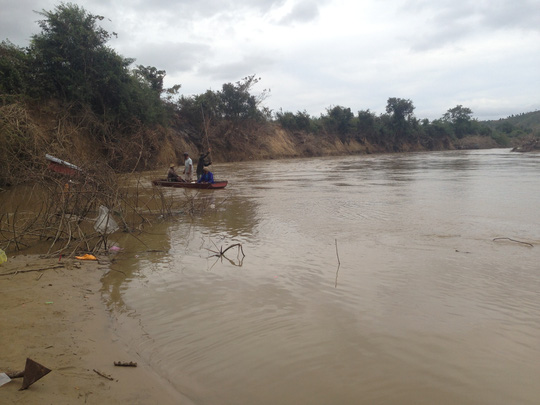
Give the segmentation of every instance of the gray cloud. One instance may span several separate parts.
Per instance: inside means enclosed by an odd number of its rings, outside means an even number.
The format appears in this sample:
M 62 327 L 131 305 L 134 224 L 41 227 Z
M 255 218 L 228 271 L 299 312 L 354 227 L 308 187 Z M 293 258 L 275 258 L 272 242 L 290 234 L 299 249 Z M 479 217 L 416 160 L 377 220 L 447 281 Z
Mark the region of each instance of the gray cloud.
M 210 49 L 209 45 L 198 43 L 187 43 L 162 42 L 158 43 L 146 43 L 142 46 L 133 45 L 125 48 L 127 55 L 137 55 L 136 65 L 154 66 L 161 70 L 166 66 L 167 74 L 174 75 L 194 71 L 201 62 L 205 55 Z
M 246 76 L 254 74 L 260 75 L 261 72 L 266 70 L 275 62 L 270 58 L 263 55 L 255 55 L 253 56 L 245 56 L 241 61 L 224 63 L 216 65 L 201 65 L 198 70 L 201 75 L 208 76 L 212 81 L 235 82 Z
M 481 2 L 474 0 L 455 1 L 451 0 L 441 0 L 434 2 L 427 0 L 408 0 L 399 8 L 400 12 L 415 15 L 419 20 L 419 24 L 414 29 L 416 35 L 405 35 L 411 43 L 411 48 L 416 51 L 424 51 L 458 43 L 463 39 L 471 36 L 487 34 L 487 32 L 515 30 L 515 31 L 540 33 L 540 4 L 535 0 L 505 0 L 494 2 Z
M 248 75 L 255 74 L 261 77 L 263 86 L 273 91 L 264 104 L 275 110 L 306 111 L 316 116 L 331 105 L 342 105 L 355 111 L 368 109 L 377 113 L 383 112 L 388 97 L 410 98 L 414 103 L 416 117 L 437 119 L 448 109 L 460 104 L 471 108 L 478 118 L 492 114 L 507 115 L 539 109 L 537 71 L 540 64 L 540 5 L 538 0 L 500 0 L 493 2 L 470 0 L 364 0 L 197 0 L 157 0 L 153 2 L 138 0 L 71 0 L 91 13 L 106 16 L 101 25 L 110 32 L 118 32 L 118 38 L 112 38 L 108 45 L 125 57 L 136 58 L 135 63 L 167 70 L 166 85 L 181 84 L 185 94 L 199 94 L 210 88 L 219 89 L 224 82 L 235 82 Z M 0 40 L 8 39 L 20 46 L 27 46 L 31 35 L 41 32 L 36 21 L 43 18 L 32 11 L 52 10 L 61 0 L 0 0 Z
M 290 12 L 284 17 L 278 23 L 286 25 L 293 23 L 304 23 L 309 22 L 315 19 L 319 16 L 319 2 L 312 0 L 305 0 L 299 2 L 295 4 Z

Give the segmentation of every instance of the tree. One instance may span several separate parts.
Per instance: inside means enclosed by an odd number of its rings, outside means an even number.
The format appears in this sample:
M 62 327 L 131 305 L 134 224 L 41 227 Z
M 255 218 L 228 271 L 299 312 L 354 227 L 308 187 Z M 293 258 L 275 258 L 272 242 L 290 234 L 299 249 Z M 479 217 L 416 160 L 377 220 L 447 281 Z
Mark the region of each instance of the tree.
M 448 110 L 443 116 L 443 120 L 453 123 L 460 121 L 470 121 L 472 116 L 472 111 L 470 108 L 464 107 L 461 105 L 457 105 L 457 106 Z
M 145 66 L 139 65 L 132 71 L 135 77 L 139 82 L 148 87 L 152 90 L 158 94 L 160 94 L 164 91 L 163 88 L 163 84 L 166 73 L 164 70 L 159 70 L 155 67 L 151 66 Z
M 472 128 L 471 124 L 472 120 L 472 111 L 468 108 L 461 105 L 457 105 L 457 106 L 448 110 L 442 117 L 443 121 L 450 123 L 452 126 L 455 134 L 457 138 L 462 138 L 466 135 L 472 133 Z
M 302 112 L 298 111 L 295 115 L 291 112 L 286 112 L 280 111 L 276 113 L 277 120 L 283 128 L 293 131 L 302 131 L 311 132 L 313 129 L 312 124 L 312 120 L 309 114 L 305 111 Z
M 44 11 L 37 13 L 46 18 L 38 22 L 43 32 L 32 37 L 31 45 L 33 88 L 39 89 L 37 95 L 43 97 L 54 97 L 72 105 L 81 107 L 90 106 L 94 112 L 110 123 L 131 122 L 135 119 L 146 124 L 164 123 L 168 111 L 161 99 L 165 71 L 149 66 L 145 67 L 140 65 L 131 72 L 129 67 L 135 59 L 124 58 L 105 45 L 112 35 L 97 24 L 105 17 L 91 14 L 78 5 L 61 3 L 54 11 Z
M 357 130 L 358 134 L 364 138 L 364 140 L 369 140 L 372 142 L 376 142 L 377 138 L 377 127 L 378 117 L 368 109 L 369 110 L 362 110 L 358 112 L 357 121 Z
M 264 90 L 262 94 L 257 97 L 250 94 L 251 88 L 260 81 L 260 78 L 256 78 L 254 74 L 244 78 L 234 84 L 230 83 L 223 84 L 221 92 L 219 92 L 220 104 L 220 109 L 223 117 L 232 121 L 237 122 L 241 119 L 259 119 L 264 116 L 257 108 L 267 96 L 267 90 Z
M 346 142 L 350 140 L 350 136 L 354 129 L 354 115 L 350 108 L 346 108 L 341 106 L 327 107 L 327 115 L 321 117 L 326 131 L 332 133 L 337 133 L 342 141 Z
M 399 143 L 406 139 L 410 141 L 412 140 L 417 141 L 417 133 L 413 130 L 413 126 L 416 125 L 413 121 L 413 113 L 415 108 L 411 100 L 392 97 L 387 100 L 386 112 L 389 114 L 391 130 L 394 134 L 392 142 L 399 150 Z
M 2 41 L 0 44 L 0 93 L 15 95 L 24 94 L 26 89 L 28 74 L 28 57 L 24 49 L 20 48 L 8 41 Z
M 398 123 L 404 122 L 412 117 L 415 108 L 411 100 L 407 99 L 408 100 L 393 97 L 388 99 L 386 108 L 386 112 L 391 115 L 393 120 Z
M 97 26 L 97 21 L 101 21 L 104 17 L 90 14 L 77 5 L 60 3 L 53 12 L 47 11 L 37 12 L 46 18 L 38 22 L 43 32 L 32 37 L 30 50 L 35 60 L 34 71 L 36 75 L 36 81 L 42 83 L 45 91 L 54 93 L 64 99 L 85 102 L 89 101 L 93 94 L 92 84 L 97 76 L 101 75 L 103 68 L 102 61 L 99 55 L 105 51 L 105 44 L 110 37 L 109 33 L 102 28 Z

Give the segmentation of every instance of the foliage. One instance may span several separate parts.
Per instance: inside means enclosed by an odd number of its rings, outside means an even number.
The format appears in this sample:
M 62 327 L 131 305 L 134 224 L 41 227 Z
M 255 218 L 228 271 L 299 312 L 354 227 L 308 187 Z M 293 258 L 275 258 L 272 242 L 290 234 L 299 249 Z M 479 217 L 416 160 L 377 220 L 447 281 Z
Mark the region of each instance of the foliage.
M 200 143 L 200 134 L 209 132 L 225 148 L 243 142 L 248 148 L 253 133 L 272 119 L 272 111 L 262 105 L 270 90 L 264 90 L 257 95 L 251 92 L 261 79 L 252 74 L 234 83 L 224 83 L 219 91 L 208 90 L 198 95 L 178 97 L 179 84 L 168 89 L 164 88 L 166 72 L 155 67 L 139 65 L 132 68 L 133 59 L 123 57 L 106 45 L 112 35 L 99 25 L 104 17 L 92 14 L 77 5 L 62 3 L 54 9 L 37 13 L 43 18 L 38 22 L 41 32 L 32 36 L 29 48 L 20 48 L 7 41 L 0 42 L 0 107 L 24 100 L 45 105 L 45 101 L 58 106 L 77 129 L 83 127 L 93 137 L 92 141 L 101 141 L 102 154 L 119 163 L 114 167 L 129 166 L 133 162 L 150 160 L 149 155 L 159 150 L 162 135 L 172 128 L 176 131 L 178 142 L 190 141 L 194 144 Z M 484 123 L 472 118 L 472 110 L 461 105 L 451 108 L 436 121 L 418 120 L 414 115 L 414 103 L 408 99 L 392 97 L 387 100 L 386 111 L 378 116 L 369 110 L 361 110 L 355 115 L 350 108 L 338 105 L 328 107 L 320 117 L 312 117 L 305 111 L 290 112 L 281 110 L 274 115 L 277 124 L 303 138 L 334 141 L 338 139 L 345 144 L 352 141 L 377 146 L 378 150 L 398 151 L 413 148 L 431 148 L 450 147 L 453 141 L 471 135 L 490 136 L 503 146 L 510 140 L 540 131 L 540 112 L 510 117 L 506 120 Z M 28 156 L 20 141 L 32 133 L 31 128 L 22 128 L 16 121 L 2 122 L 3 129 L 9 130 L 10 156 Z M 317 138 L 304 136 L 298 132 L 316 134 Z M 128 159 L 123 155 L 135 151 L 139 151 Z
M 412 116 L 415 108 L 411 100 L 392 97 L 387 100 L 386 112 L 391 115 L 392 119 L 398 126 L 409 120 Z
M 32 36 L 30 51 L 34 59 L 34 71 L 36 83 L 46 92 L 59 97 L 65 100 L 87 102 L 92 98 L 94 80 L 102 81 L 103 64 L 113 55 L 108 53 L 105 44 L 110 36 L 107 31 L 96 25 L 104 17 L 90 14 L 77 5 L 61 3 L 53 12 L 44 10 L 37 13 L 45 18 L 38 23 L 43 32 Z
M 19 48 L 8 42 L 3 42 L 0 46 L 0 91 L 4 94 L 29 96 L 37 100 L 58 99 L 66 105 L 79 106 L 79 111 L 84 111 L 88 105 L 94 113 L 118 126 L 134 119 L 144 124 L 165 123 L 171 108 L 161 100 L 161 93 L 172 94 L 179 86 L 166 90 L 162 89 L 165 72 L 152 67 L 139 66 L 132 71 L 128 68 L 135 60 L 122 57 L 106 45 L 112 35 L 97 24 L 105 17 L 91 14 L 78 5 L 61 3 L 52 11 L 42 11 L 37 13 L 44 18 L 38 22 L 42 32 L 32 36 L 30 46 L 26 49 Z
M 335 106 L 327 109 L 327 115 L 321 117 L 323 126 L 326 132 L 331 133 L 338 134 L 340 138 L 344 143 L 350 141 L 350 140 L 355 128 L 354 115 L 350 108 L 346 108 L 341 106 Z
M 534 111 L 532 112 L 512 115 L 506 118 L 497 120 L 487 121 L 483 121 L 482 124 L 483 125 L 493 129 L 500 130 L 508 134 L 512 132 L 517 129 L 527 133 L 531 133 L 536 132 L 540 133 L 540 111 Z M 509 133 L 507 130 L 507 128 L 513 128 Z
M 242 119 L 252 119 L 256 120 L 261 118 L 261 114 L 258 108 L 259 104 L 263 101 L 266 96 L 266 90 L 262 95 L 258 97 L 250 94 L 250 89 L 261 80 L 253 75 L 244 78 L 234 84 L 230 83 L 223 84 L 222 89 L 218 94 L 220 101 L 219 109 L 222 117 L 237 122 Z
M 276 118 L 282 127 L 291 131 L 299 131 L 314 132 L 315 128 L 315 124 L 309 114 L 305 111 L 301 112 L 299 111 L 295 114 L 291 112 L 283 112 L 282 110 L 276 113 Z
M 375 114 L 369 110 L 362 110 L 358 112 L 357 121 L 357 133 L 364 139 L 374 143 L 376 142 L 377 137 L 379 130 L 379 124 L 380 120 Z
M 450 109 L 443 115 L 442 120 L 451 124 L 453 128 L 454 133 L 456 137 L 460 139 L 467 135 L 474 134 L 472 122 L 472 110 L 461 105 L 457 105 L 456 107 Z
M 25 91 L 28 78 L 28 57 L 24 49 L 20 48 L 8 41 L 2 41 L 0 44 L 0 94 L 17 95 Z
M 210 125 L 217 129 L 228 127 L 227 132 L 248 127 L 252 122 L 263 123 L 271 115 L 269 111 L 259 107 L 268 94 L 268 90 L 264 90 L 259 96 L 251 94 L 252 87 L 261 80 L 254 75 L 250 75 L 235 83 L 229 83 L 223 84 L 221 91 L 208 90 L 204 93 L 188 97 L 182 95 L 177 103 L 178 115 L 183 125 L 187 125 L 199 133 L 207 133 Z

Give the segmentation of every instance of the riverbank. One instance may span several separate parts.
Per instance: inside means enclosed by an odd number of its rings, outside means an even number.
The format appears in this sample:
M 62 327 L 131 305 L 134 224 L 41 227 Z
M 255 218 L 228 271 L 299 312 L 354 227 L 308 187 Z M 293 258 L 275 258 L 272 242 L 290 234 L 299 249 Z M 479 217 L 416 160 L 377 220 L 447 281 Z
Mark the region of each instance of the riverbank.
M 53 404 L 187 404 L 192 403 L 173 389 L 168 382 L 162 380 L 112 332 L 111 321 L 100 294 L 101 278 L 108 270 L 108 264 L 100 262 L 80 262 L 76 260 L 41 259 L 37 256 L 18 255 L 0 266 L 0 289 L 2 297 L 0 301 L 1 320 L 0 339 L 2 346 L 0 362 L 0 372 L 20 371 L 24 369 L 26 358 L 30 358 L 53 371 L 23 391 L 19 391 L 23 379 L 15 379 L 0 388 L 0 403 Z M 137 367 L 114 367 L 114 361 L 137 362 Z M 96 372 L 113 378 L 108 379 Z

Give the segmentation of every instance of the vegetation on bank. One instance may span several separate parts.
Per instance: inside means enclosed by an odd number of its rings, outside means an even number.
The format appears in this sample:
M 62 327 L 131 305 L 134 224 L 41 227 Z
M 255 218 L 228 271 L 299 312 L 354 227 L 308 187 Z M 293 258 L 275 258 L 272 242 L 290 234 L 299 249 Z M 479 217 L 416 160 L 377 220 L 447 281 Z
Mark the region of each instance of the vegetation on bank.
M 121 56 L 106 44 L 112 35 L 98 24 L 104 17 L 92 14 L 77 5 L 61 3 L 52 11 L 39 12 L 42 19 L 38 22 L 41 32 L 32 36 L 28 47 L 21 48 L 5 40 L 0 45 L 0 184 L 13 184 L 23 180 L 31 180 L 44 164 L 45 152 L 86 167 L 97 170 L 129 171 L 155 168 L 180 159 L 184 149 L 195 154 L 212 146 L 213 161 L 222 161 L 354 153 L 390 152 L 478 147 L 513 146 L 515 139 L 539 134 L 537 111 L 533 123 L 511 118 L 501 122 L 478 122 L 469 108 L 459 105 L 451 108 L 436 120 L 419 119 L 414 116 L 414 105 L 411 100 L 394 97 L 388 99 L 385 113 L 378 115 L 368 109 L 354 113 L 349 107 L 331 106 L 319 117 L 312 117 L 307 112 L 271 111 L 262 104 L 269 92 L 253 94 L 253 87 L 261 80 L 252 74 L 234 83 L 226 83 L 218 90 L 188 97 L 180 95 L 180 85 L 164 88 L 165 71 L 151 66 L 134 65 L 135 60 Z

